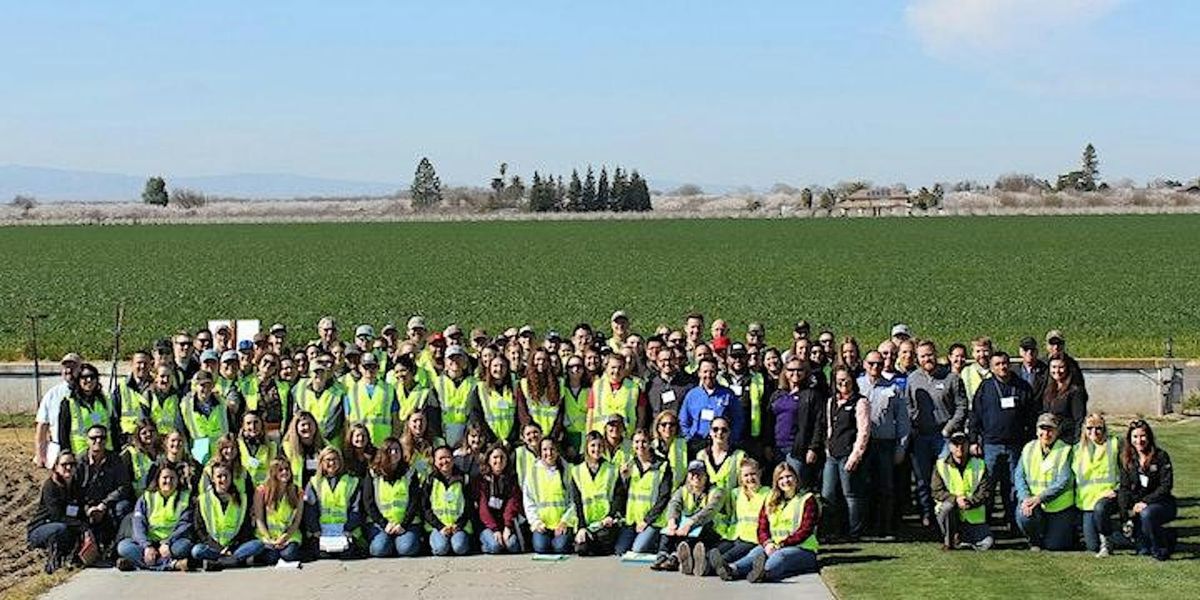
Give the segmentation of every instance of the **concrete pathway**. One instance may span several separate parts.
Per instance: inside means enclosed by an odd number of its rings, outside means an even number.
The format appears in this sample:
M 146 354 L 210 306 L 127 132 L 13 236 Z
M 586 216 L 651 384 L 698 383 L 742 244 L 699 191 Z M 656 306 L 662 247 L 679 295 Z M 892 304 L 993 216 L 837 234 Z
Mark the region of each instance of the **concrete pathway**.
M 506 600 L 597 598 L 685 598 L 692 600 L 752 598 L 826 599 L 832 597 L 818 575 L 806 575 L 775 584 L 725 583 L 714 577 L 697 578 L 671 573 L 655 573 L 643 564 L 623 563 L 614 558 L 572 558 L 559 562 L 536 562 L 526 555 L 520 556 L 359 560 L 350 562 L 318 561 L 298 570 L 284 570 L 267 567 L 215 573 L 123 573 L 112 569 L 84 571 L 43 597 L 49 600 L 119 598 L 128 593 L 141 598 L 213 600 L 287 598 L 302 599 L 388 598 Z

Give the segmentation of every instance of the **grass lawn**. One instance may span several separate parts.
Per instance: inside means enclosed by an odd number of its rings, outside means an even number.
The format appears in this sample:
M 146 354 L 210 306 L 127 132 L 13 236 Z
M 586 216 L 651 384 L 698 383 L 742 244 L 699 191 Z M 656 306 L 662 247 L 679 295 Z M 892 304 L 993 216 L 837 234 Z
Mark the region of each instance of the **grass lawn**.
M 823 578 L 839 598 L 999 598 L 1014 599 L 1040 597 L 1079 598 L 1116 598 L 1146 600 L 1200 598 L 1200 460 L 1200 420 L 1190 419 L 1184 421 L 1156 423 L 1155 430 L 1160 445 L 1170 452 L 1176 470 L 1175 493 L 1180 505 L 1180 517 L 1172 524 L 1180 531 L 1180 548 L 1170 561 L 1162 563 L 1124 551 L 1103 560 L 1081 551 L 1065 553 L 1029 552 L 1020 540 L 1001 540 L 997 549 L 984 553 L 965 551 L 943 552 L 937 542 L 916 543 L 833 545 L 822 548 Z

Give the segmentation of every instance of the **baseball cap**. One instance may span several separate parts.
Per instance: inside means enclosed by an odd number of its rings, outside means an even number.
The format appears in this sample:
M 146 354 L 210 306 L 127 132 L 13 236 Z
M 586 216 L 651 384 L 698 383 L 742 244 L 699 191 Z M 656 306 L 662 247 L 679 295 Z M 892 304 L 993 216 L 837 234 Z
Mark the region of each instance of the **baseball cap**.
M 375 333 L 373 327 L 367 324 L 362 324 L 357 327 L 355 333 L 355 337 L 366 336 L 375 337 Z
M 558 342 L 562 340 L 561 335 L 556 331 L 552 330 L 546 333 L 545 340 L 553 342 Z
M 281 323 L 275 323 L 270 327 L 269 332 L 273 334 L 278 333 L 286 333 L 287 331 L 286 326 Z
M 903 323 L 898 323 L 892 327 L 890 336 L 894 337 L 901 336 L 912 338 L 912 334 L 909 326 Z
M 408 320 L 407 325 L 407 330 L 420 329 L 427 330 L 427 327 L 425 321 L 422 316 L 413 316 Z
M 243 340 L 238 343 L 237 348 L 239 352 L 253 352 L 255 345 L 252 340 Z
M 365 366 L 368 365 L 374 365 L 378 366 L 379 362 L 378 359 L 373 352 L 370 352 L 362 354 L 361 364 Z
M 230 362 L 240 362 L 238 352 L 231 350 L 226 350 L 221 356 L 221 363 Z
M 520 336 L 524 336 L 528 335 L 531 336 L 534 334 L 534 330 L 528 325 L 524 325 L 518 330 L 517 335 Z
M 807 320 L 802 319 L 795 324 L 794 330 L 795 332 L 808 331 L 812 328 L 811 327 Z
M 1049 427 L 1057 430 L 1059 429 L 1058 420 L 1052 413 L 1042 413 L 1038 418 L 1036 424 L 1037 428 Z
M 218 333 L 222 331 L 229 332 L 233 331 L 232 330 L 229 324 L 222 324 L 217 327 L 216 332 Z
M 485 330 L 480 328 L 475 328 L 470 332 L 470 336 L 472 341 L 481 340 L 486 340 L 488 336 Z
M 968 438 L 966 432 L 958 431 L 951 434 L 949 438 L 950 443 L 955 444 L 961 444 L 966 442 Z
M 448 348 L 445 354 L 446 358 L 467 357 L 467 353 L 465 351 L 461 346 L 457 345 L 453 345 Z
M 617 413 L 609 414 L 606 420 L 606 424 L 611 423 L 619 423 L 624 424 L 625 420 L 623 416 Z
M 707 470 L 706 466 L 703 461 L 697 460 L 693 460 L 688 463 L 687 468 L 687 472 L 698 472 L 707 474 Z
M 1060 344 L 1065 342 L 1065 338 L 1060 330 L 1054 329 L 1049 331 L 1046 335 L 1046 342 L 1052 344 Z
M 446 338 L 451 338 L 457 336 L 461 336 L 462 332 L 461 328 L 456 324 L 451 324 L 444 329 L 443 334 Z
M 435 332 L 430 336 L 429 341 L 429 345 L 446 346 L 446 341 L 445 336 L 440 332 Z
M 1019 347 L 1024 350 L 1036 350 L 1038 346 L 1035 339 L 1030 336 L 1026 336 L 1021 339 L 1019 343 Z
M 352 356 L 361 356 L 362 352 L 360 348 L 353 344 L 349 344 L 346 348 L 343 355 L 347 357 Z
M 217 351 L 212 349 L 208 349 L 203 352 L 200 357 L 201 362 L 215 361 L 219 361 L 220 357 Z
M 254 335 L 252 339 L 252 344 L 256 345 L 265 343 L 267 340 L 267 335 L 261 332 Z
M 622 310 L 618 310 L 614 312 L 613 311 L 610 321 L 614 322 L 620 319 L 629 320 L 626 312 Z
M 739 342 L 735 342 L 729 346 L 729 356 L 746 356 L 748 353 L 747 347 L 743 344 Z
M 397 326 L 393 323 L 390 322 L 385 324 L 381 330 L 381 334 L 386 335 L 389 331 L 393 332 L 397 332 Z
M 752 333 L 763 334 L 765 330 L 764 326 L 758 322 L 751 322 L 748 327 L 748 332 Z
M 193 384 L 208 383 L 213 383 L 214 379 L 212 374 L 210 372 L 201 370 L 196 373 L 193 377 L 192 382 Z
M 83 358 L 77 353 L 71 352 L 64 355 L 60 361 L 60 364 L 80 364 L 83 362 Z

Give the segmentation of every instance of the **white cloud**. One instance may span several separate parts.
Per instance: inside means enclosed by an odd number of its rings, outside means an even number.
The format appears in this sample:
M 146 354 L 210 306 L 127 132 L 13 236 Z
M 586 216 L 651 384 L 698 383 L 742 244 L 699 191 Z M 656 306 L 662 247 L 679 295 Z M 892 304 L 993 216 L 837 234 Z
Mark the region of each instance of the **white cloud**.
M 967 52 L 973 54 L 987 54 L 1039 45 L 1063 31 L 1076 28 L 1110 13 L 1122 0 L 909 0 L 905 13 L 907 22 L 917 35 L 928 52 L 945 56 Z

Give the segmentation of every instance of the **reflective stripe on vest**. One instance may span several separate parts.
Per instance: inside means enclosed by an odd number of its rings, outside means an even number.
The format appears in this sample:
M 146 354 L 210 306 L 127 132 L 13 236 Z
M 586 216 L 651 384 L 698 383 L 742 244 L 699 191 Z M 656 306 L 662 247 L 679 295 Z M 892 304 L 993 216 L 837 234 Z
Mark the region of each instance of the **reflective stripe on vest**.
M 275 505 L 266 507 L 266 522 L 267 536 L 258 534 L 258 539 L 265 543 L 274 544 L 279 538 L 290 526 L 296 511 L 299 507 L 289 505 L 285 497 L 281 497 Z M 289 536 L 289 541 L 298 542 L 302 539 L 299 528 Z
M 335 413 L 343 410 L 340 400 L 344 390 L 340 384 L 332 384 L 326 387 L 318 394 L 306 383 L 295 390 L 297 410 L 310 412 L 318 424 L 322 436 L 326 442 L 340 448 L 342 444 L 341 438 L 332 429 L 334 421 L 332 417 Z
M 132 467 L 132 479 L 131 483 L 135 495 L 139 496 L 143 494 L 146 490 L 147 483 L 146 476 L 154 462 L 151 457 L 137 448 L 136 446 L 130 445 L 122 451 L 130 457 L 130 463 Z
M 211 408 L 207 416 L 195 409 L 195 397 L 183 402 L 181 408 L 181 415 L 190 435 L 193 440 L 204 438 L 210 439 L 213 451 L 215 451 L 215 440 L 228 432 L 228 416 L 224 405 L 219 403 Z
M 67 400 L 72 428 L 70 443 L 73 452 L 78 456 L 85 456 L 88 449 L 87 430 L 94 425 L 101 425 L 108 429 L 111 413 L 111 409 L 108 397 L 102 395 L 89 407 L 84 405 L 72 394 Z M 105 446 L 109 451 L 113 451 L 111 439 L 111 435 L 105 435 Z
M 981 459 L 972 457 L 967 463 L 966 467 L 961 471 L 955 466 L 947 463 L 945 459 L 939 458 L 936 463 L 936 468 L 946 487 L 947 492 L 953 496 L 967 498 L 973 495 L 986 470 L 986 465 Z M 982 524 L 986 522 L 986 508 L 981 505 L 960 512 L 961 517 L 967 524 Z
M 241 528 L 246 512 L 244 501 L 234 502 L 231 498 L 224 507 L 214 491 L 206 491 L 199 497 L 199 507 L 203 517 L 205 525 L 210 536 L 222 546 L 227 546 L 232 542 Z
M 532 399 L 529 390 L 529 383 L 527 378 L 520 380 L 521 390 L 526 401 L 526 405 L 531 419 L 541 427 L 544 434 L 549 435 L 557 419 L 558 414 L 563 404 L 561 390 L 560 391 L 560 402 L 556 404 L 551 404 L 547 402 L 542 402 L 543 398 Z
M 383 441 L 392 434 L 392 416 L 391 411 L 394 394 L 393 387 L 384 381 L 378 379 L 374 384 L 370 394 L 367 393 L 367 384 L 365 379 L 357 382 L 352 388 L 348 388 L 347 397 L 349 410 L 347 417 L 347 426 L 359 423 L 366 425 L 372 443 L 376 446 L 381 446 Z
M 676 435 L 673 439 L 665 457 L 672 470 L 673 489 L 677 488 L 682 485 L 686 478 L 686 468 L 688 461 L 688 456 L 686 440 Z
M 170 497 L 165 498 L 156 490 L 151 490 L 144 493 L 143 497 L 146 511 L 148 541 L 159 542 L 168 540 L 189 502 L 189 495 L 187 491 L 177 489 Z
M 591 430 L 603 433 L 606 419 L 609 415 L 618 414 L 624 418 L 627 431 L 632 430 L 636 425 L 638 396 L 640 388 L 636 382 L 629 378 L 622 380 L 619 388 L 614 391 L 606 377 L 602 377 L 592 385 L 592 395 L 593 413 Z
M 752 493 L 747 497 L 744 489 L 740 487 L 735 492 L 736 496 L 735 505 L 736 525 L 732 536 L 736 539 L 754 544 L 758 544 L 758 518 L 764 503 L 771 489 L 764 486 Z
M 338 479 L 336 486 L 331 487 L 327 478 L 319 474 L 314 477 L 312 482 L 317 493 L 317 497 L 320 504 L 320 524 L 325 525 L 344 525 L 348 519 L 348 510 L 353 493 L 358 482 L 357 478 L 347 474 L 341 475 Z
M 445 525 L 456 524 L 466 508 L 466 500 L 462 479 L 456 480 L 448 487 L 439 479 L 435 477 L 431 480 L 430 495 L 430 506 L 435 516 Z M 466 528 L 468 532 L 471 528 L 469 521 Z
M 244 439 L 239 437 L 238 442 L 241 465 L 250 476 L 254 486 L 265 484 L 269 475 L 270 464 L 275 455 L 274 447 L 265 441 L 260 443 L 255 452 L 251 453 Z
M 464 377 L 457 385 L 449 376 L 441 375 L 436 378 L 435 383 L 436 389 L 443 413 L 443 419 L 445 423 L 455 425 L 465 425 L 468 418 L 468 398 L 470 390 L 475 386 L 476 382 L 475 378 L 471 376 Z
M 520 446 L 514 452 L 514 458 L 518 479 L 518 483 L 523 486 L 527 475 L 533 469 L 535 464 L 538 460 L 538 456 L 526 446 Z
M 750 435 L 757 438 L 761 432 L 761 406 L 764 390 L 764 378 L 761 373 L 753 372 L 750 375 L 749 387 L 750 411 Z M 718 379 L 720 384 L 726 387 L 731 387 L 729 378 L 722 374 Z
M 550 471 L 543 463 L 539 462 L 532 467 L 531 477 L 526 480 L 530 488 L 529 492 L 537 504 L 537 518 L 549 529 L 556 529 L 558 525 L 562 523 L 568 511 L 569 502 L 561 470 Z M 574 526 L 574 522 L 567 525 Z
M 612 462 L 603 462 L 598 467 L 596 473 L 593 477 L 586 462 L 572 467 L 572 477 L 580 492 L 584 514 L 584 523 L 590 526 L 598 523 L 610 513 L 617 479 L 617 472 Z
M 481 381 L 476 388 L 479 399 L 487 426 L 498 440 L 507 440 L 513 429 L 515 421 L 516 409 L 512 389 L 507 387 L 501 391 L 491 390 Z
M 165 436 L 176 429 L 177 421 L 180 411 L 180 400 L 178 394 L 172 393 L 164 397 L 160 396 L 156 391 L 151 390 L 144 396 L 146 405 L 149 409 L 150 418 L 161 436 Z
M 1071 448 L 1060 440 L 1056 440 L 1049 453 L 1043 458 L 1040 441 L 1034 439 L 1024 447 L 1021 457 L 1021 465 L 1024 471 L 1026 481 L 1033 495 L 1039 495 L 1048 488 L 1058 474 L 1071 468 L 1070 462 Z M 1046 513 L 1056 513 L 1074 506 L 1074 491 L 1069 481 L 1066 489 L 1056 497 L 1050 500 L 1043 499 L 1042 508 Z
M 812 496 L 811 492 L 801 495 L 797 495 L 785 503 L 777 507 L 767 515 L 769 524 L 771 540 L 777 545 L 798 530 L 802 524 L 804 505 Z M 814 526 L 812 533 L 798 546 L 815 553 L 818 549 L 817 533 Z
M 586 401 L 589 388 L 582 386 L 576 394 L 572 394 L 565 378 L 560 385 L 560 395 L 565 412 L 564 417 L 564 424 L 567 431 L 578 434 L 584 433 L 586 429 L 587 407 Z M 542 432 L 548 435 L 549 430 Z
M 260 388 L 258 377 L 250 376 L 252 377 L 245 377 L 239 380 L 238 385 L 239 390 L 243 396 L 245 410 L 259 410 Z
M 636 525 L 643 520 L 656 503 L 666 463 L 661 461 L 652 464 L 643 474 L 640 468 L 640 464 L 633 465 L 629 472 L 629 486 L 625 517 L 625 522 L 630 525 Z M 665 525 L 667 511 L 663 510 L 651 525 L 660 528 Z
M 1076 507 L 1082 510 L 1089 511 L 1093 510 L 1096 503 L 1111 491 L 1116 491 L 1119 484 L 1119 442 L 1117 438 L 1110 436 L 1102 447 L 1092 443 L 1082 441 L 1075 446 L 1073 465 L 1076 483 Z
M 710 484 L 708 488 L 698 496 L 694 494 L 689 490 L 685 488 L 682 495 L 682 517 L 689 518 L 695 514 L 708 504 L 710 496 L 716 492 L 716 488 Z
M 389 482 L 381 476 L 373 476 L 373 485 L 374 497 L 377 508 L 388 523 L 402 524 L 407 516 L 407 511 L 409 500 L 411 473 L 406 473 L 393 482 Z
M 408 418 L 412 413 L 425 407 L 430 389 L 424 387 L 416 386 L 409 392 L 405 391 L 402 384 L 395 384 L 395 391 L 399 406 L 399 410 L 397 417 L 400 422 L 406 422 Z

